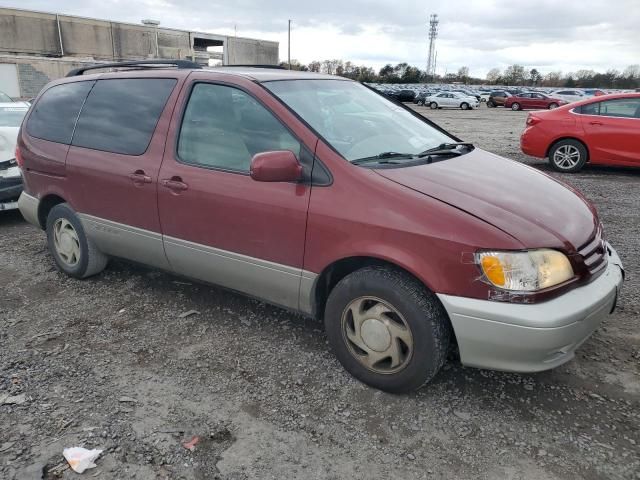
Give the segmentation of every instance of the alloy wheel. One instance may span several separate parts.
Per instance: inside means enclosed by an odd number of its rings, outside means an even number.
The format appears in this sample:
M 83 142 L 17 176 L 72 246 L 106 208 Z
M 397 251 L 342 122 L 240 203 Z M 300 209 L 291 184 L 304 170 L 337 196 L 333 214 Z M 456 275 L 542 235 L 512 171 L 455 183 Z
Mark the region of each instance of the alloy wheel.
M 67 220 L 63 218 L 60 218 L 55 221 L 53 229 L 54 237 L 54 245 L 57 253 L 61 261 L 71 268 L 77 265 L 80 260 L 80 243 L 78 235 L 72 224 Z
M 570 145 L 563 145 L 558 147 L 554 153 L 553 158 L 555 165 L 562 169 L 570 169 L 576 166 L 580 162 L 581 158 L 581 154 L 577 147 Z
M 393 306 L 379 298 L 366 296 L 358 298 L 349 303 L 343 312 L 341 322 L 343 338 L 352 356 L 368 369 L 379 374 L 393 374 L 405 368 L 409 362 L 413 353 L 414 344 L 411 331 L 408 324 L 401 314 Z

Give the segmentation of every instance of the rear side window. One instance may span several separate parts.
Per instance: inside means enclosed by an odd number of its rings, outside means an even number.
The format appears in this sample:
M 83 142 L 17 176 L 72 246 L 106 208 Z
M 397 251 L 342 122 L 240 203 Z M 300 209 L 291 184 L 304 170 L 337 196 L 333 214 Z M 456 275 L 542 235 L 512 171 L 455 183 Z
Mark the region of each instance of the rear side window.
M 170 95 L 177 82 L 175 79 L 139 78 L 137 79 L 115 79 L 99 80 L 90 93 L 79 117 L 72 144 L 76 146 L 115 153 L 130 155 L 142 155 L 147 149 L 159 118 Z
M 63 144 L 70 144 L 78 115 L 88 93 L 95 82 L 91 81 L 82 81 L 54 86 L 45 91 L 34 107 L 27 122 L 26 129 L 29 135 L 42 139 Z

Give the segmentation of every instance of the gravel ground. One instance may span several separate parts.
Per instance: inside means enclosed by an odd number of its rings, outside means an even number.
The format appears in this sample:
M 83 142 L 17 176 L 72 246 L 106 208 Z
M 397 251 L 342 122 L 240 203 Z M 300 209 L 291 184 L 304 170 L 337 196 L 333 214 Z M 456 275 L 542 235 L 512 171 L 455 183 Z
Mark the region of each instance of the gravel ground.
M 63 447 L 80 446 L 105 450 L 94 468 L 83 475 L 90 478 L 271 479 L 295 478 L 562 479 L 640 479 L 640 337 L 638 333 L 640 246 L 640 172 L 589 167 L 581 174 L 559 176 L 585 193 L 599 209 L 609 238 L 624 260 L 628 275 L 618 309 L 565 367 L 530 376 L 463 368 L 452 358 L 432 383 L 414 394 L 397 396 L 373 390 L 352 379 L 328 351 L 321 323 L 226 291 L 189 282 L 167 274 L 115 261 L 99 276 L 80 283 L 55 271 L 42 233 L 25 223 L 17 213 L 0 213 L 0 479 L 76 478 L 62 458 Z M 485 149 L 548 170 L 545 164 L 520 154 L 517 140 L 527 113 L 482 108 L 473 112 L 417 109 L 451 131 Z M 182 445 L 198 436 L 193 451 Z M 200 313 L 181 316 L 192 309 Z

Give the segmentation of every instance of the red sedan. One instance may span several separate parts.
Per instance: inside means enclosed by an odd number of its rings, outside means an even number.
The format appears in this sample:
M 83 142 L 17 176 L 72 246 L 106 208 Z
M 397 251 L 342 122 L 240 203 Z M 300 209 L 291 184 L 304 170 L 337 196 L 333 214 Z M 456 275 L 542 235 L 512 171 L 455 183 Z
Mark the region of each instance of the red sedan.
M 519 93 L 507 98 L 504 105 L 505 108 L 510 108 L 515 111 L 525 109 L 554 109 L 567 104 L 566 101 L 556 98 L 550 97 L 544 94 L 536 92 L 525 92 L 523 93 Z
M 640 94 L 634 93 L 601 96 L 569 104 L 552 111 L 530 113 L 527 119 L 526 127 L 520 138 L 521 149 L 525 154 L 541 158 L 548 157 L 551 165 L 555 170 L 563 172 L 578 172 L 586 163 L 603 165 L 640 167 Z

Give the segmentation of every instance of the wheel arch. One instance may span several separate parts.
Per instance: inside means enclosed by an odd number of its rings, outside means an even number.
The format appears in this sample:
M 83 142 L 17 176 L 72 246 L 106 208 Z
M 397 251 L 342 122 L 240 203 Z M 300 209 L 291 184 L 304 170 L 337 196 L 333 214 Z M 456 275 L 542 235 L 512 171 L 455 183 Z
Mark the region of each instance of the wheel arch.
M 581 139 L 575 136 L 568 135 L 566 136 L 562 136 L 553 140 L 549 145 L 545 153 L 545 158 L 549 158 L 550 153 L 554 146 L 558 143 L 565 140 L 572 140 L 581 143 L 584 147 L 587 153 L 586 163 L 590 163 L 590 151 L 588 145 Z
M 66 200 L 61 196 L 57 194 L 53 193 L 49 193 L 42 197 L 39 202 L 37 216 L 38 214 L 38 221 L 42 229 L 46 229 L 47 218 L 51 209 L 57 205 L 62 203 L 66 203 Z
M 315 280 L 311 296 L 313 315 L 317 318 L 322 318 L 326 302 L 331 291 L 339 281 L 351 273 L 362 268 L 370 266 L 383 266 L 392 268 L 401 271 L 415 279 L 423 285 L 427 290 L 436 293 L 424 280 L 419 277 L 408 268 L 395 261 L 379 257 L 367 255 L 355 256 L 345 257 L 335 261 L 325 267 Z

